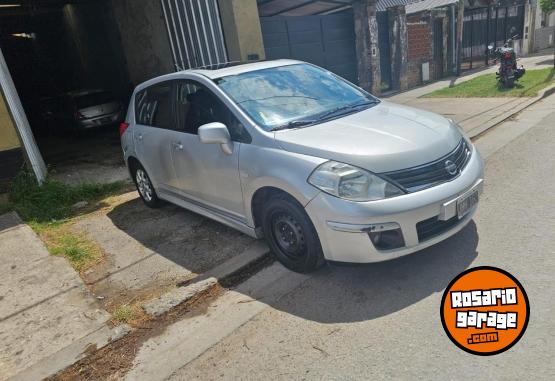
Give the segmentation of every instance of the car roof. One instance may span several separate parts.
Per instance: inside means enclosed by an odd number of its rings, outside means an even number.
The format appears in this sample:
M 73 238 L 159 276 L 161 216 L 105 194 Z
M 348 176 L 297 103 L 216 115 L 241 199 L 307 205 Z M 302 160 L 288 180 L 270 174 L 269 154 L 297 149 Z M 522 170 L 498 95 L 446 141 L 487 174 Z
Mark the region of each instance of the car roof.
M 196 73 L 207 77 L 211 79 L 215 79 L 227 76 L 240 74 L 242 73 L 265 69 L 302 63 L 304 62 L 295 60 L 285 59 L 281 59 L 277 60 L 263 61 L 249 63 L 235 64 L 231 64 L 217 65 L 207 68 L 189 69 L 182 72 L 187 73 Z
M 242 73 L 271 68 L 303 63 L 305 63 L 301 61 L 286 59 L 282 59 L 278 60 L 264 61 L 250 63 L 238 64 L 232 64 L 212 65 L 216 69 L 208 68 L 189 69 L 164 75 L 150 79 L 140 84 L 136 88 L 136 90 L 141 90 L 151 85 L 165 81 L 178 79 L 181 74 L 195 74 L 204 76 L 212 80 L 227 76 L 240 74 Z

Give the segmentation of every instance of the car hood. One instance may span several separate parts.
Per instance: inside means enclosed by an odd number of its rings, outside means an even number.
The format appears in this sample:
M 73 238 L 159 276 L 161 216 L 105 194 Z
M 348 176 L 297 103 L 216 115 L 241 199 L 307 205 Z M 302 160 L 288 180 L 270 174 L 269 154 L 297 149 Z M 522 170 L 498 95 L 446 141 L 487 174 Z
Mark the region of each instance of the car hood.
M 447 154 L 456 148 L 462 137 L 460 131 L 447 119 L 434 113 L 382 101 L 380 104 L 360 112 L 312 126 L 291 130 L 282 130 L 275 133 L 276 142 L 284 149 L 288 151 L 351 164 L 377 173 L 403 169 L 431 162 Z

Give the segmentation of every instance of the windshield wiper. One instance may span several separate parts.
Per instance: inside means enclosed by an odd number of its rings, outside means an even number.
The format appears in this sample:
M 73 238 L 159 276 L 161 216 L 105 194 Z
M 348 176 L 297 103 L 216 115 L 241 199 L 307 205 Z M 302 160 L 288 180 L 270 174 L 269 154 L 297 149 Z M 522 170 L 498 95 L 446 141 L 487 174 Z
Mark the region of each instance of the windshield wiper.
M 320 121 L 321 120 L 322 120 L 335 115 L 344 111 L 347 111 L 357 109 L 361 107 L 370 105 L 375 104 L 376 104 L 380 101 L 368 101 L 366 102 L 341 106 L 333 109 L 329 111 L 323 113 L 318 116 Z
M 301 127 L 316 123 L 319 120 L 314 120 L 310 119 L 312 120 L 298 120 L 289 122 L 283 125 L 277 126 L 271 129 L 270 131 L 277 131 L 286 129 L 290 129 L 294 128 Z
M 296 128 L 318 123 L 319 122 L 338 113 L 345 111 L 361 108 L 361 107 L 379 103 L 379 101 L 372 101 L 370 100 L 365 102 L 360 103 L 341 106 L 320 114 L 318 115 L 317 119 L 313 119 L 297 120 L 292 121 L 283 125 L 277 126 L 271 129 L 270 131 L 276 131 L 280 130 Z

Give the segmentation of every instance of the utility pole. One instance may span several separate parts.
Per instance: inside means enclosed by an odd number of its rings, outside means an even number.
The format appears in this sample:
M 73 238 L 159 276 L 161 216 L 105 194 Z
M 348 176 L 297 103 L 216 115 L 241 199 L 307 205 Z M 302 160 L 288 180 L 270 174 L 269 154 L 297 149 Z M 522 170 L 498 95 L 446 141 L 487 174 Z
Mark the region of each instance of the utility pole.
M 457 76 L 459 76 L 461 71 L 462 49 L 463 34 L 464 14 L 464 0 L 459 0 L 458 3 L 457 26 Z

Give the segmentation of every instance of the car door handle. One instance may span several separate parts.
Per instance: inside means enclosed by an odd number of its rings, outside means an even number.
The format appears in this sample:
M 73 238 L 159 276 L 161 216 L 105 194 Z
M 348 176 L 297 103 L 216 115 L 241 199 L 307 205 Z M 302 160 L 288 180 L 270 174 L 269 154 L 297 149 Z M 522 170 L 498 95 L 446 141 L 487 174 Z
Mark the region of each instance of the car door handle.
M 172 144 L 174 148 L 179 150 L 183 150 L 183 146 L 181 142 L 176 142 L 172 143 Z

